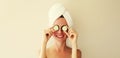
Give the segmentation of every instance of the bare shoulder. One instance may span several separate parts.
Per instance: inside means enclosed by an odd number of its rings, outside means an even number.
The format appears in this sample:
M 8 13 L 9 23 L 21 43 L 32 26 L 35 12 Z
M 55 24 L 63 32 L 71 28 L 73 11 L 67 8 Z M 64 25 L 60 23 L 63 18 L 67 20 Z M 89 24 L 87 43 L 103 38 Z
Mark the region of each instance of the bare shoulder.
M 81 50 L 79 49 L 77 49 L 77 58 L 81 58 L 82 54 Z

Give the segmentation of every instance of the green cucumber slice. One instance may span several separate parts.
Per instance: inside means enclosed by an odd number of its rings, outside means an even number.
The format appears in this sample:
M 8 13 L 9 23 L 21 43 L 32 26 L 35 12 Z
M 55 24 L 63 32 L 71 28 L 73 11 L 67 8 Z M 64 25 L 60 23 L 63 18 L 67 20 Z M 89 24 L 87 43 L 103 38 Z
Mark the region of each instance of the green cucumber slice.
M 64 31 L 68 30 L 67 29 L 67 26 L 63 26 L 62 29 Z
M 53 30 L 54 29 L 56 32 L 59 28 L 58 25 L 54 26 Z

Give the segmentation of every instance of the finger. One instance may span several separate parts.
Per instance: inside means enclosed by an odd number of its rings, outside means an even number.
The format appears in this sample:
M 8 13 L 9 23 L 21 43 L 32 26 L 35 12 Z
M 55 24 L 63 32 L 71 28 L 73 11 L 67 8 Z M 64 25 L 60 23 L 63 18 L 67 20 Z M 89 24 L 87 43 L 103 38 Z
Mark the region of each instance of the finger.
M 72 32 L 71 31 L 71 28 L 68 28 L 68 33 Z
M 52 33 L 56 31 L 52 28 L 50 29 Z
M 65 31 L 64 31 L 67 36 L 69 36 L 69 33 Z
M 49 33 L 46 33 L 47 38 L 49 35 Z
M 74 31 L 71 27 L 69 31 L 70 35 L 71 33 L 75 34 L 74 33 L 76 34 L 75 29 Z
M 56 31 L 54 30 L 52 26 L 50 29 L 52 33 Z
M 71 38 L 73 39 L 75 36 L 74 34 L 71 34 L 70 37 Z
M 45 29 L 45 34 L 46 36 L 50 36 L 50 33 L 51 35 L 50 29 Z

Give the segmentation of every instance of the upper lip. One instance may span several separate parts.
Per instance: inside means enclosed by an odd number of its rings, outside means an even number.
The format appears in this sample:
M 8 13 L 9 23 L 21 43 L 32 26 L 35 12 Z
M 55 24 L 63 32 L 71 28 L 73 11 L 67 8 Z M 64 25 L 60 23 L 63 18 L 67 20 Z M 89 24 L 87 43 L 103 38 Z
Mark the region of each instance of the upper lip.
M 57 35 L 57 37 L 65 37 L 62 35 Z

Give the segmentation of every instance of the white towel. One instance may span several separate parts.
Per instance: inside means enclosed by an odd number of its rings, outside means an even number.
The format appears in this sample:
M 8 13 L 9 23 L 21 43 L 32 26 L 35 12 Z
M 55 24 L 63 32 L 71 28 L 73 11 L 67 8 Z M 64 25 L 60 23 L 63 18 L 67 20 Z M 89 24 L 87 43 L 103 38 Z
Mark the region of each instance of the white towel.
M 52 27 L 53 25 L 53 24 L 57 18 L 59 18 L 62 14 L 66 20 L 69 27 L 72 27 L 73 23 L 69 13 L 68 12 L 62 4 L 58 3 L 54 5 L 50 8 L 48 15 L 49 17 L 49 27 Z

